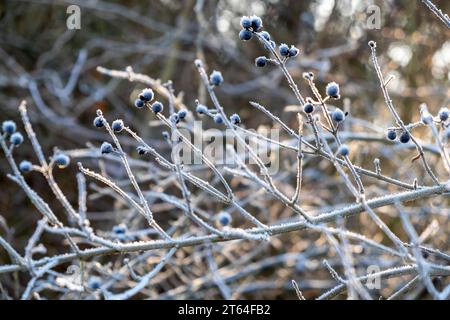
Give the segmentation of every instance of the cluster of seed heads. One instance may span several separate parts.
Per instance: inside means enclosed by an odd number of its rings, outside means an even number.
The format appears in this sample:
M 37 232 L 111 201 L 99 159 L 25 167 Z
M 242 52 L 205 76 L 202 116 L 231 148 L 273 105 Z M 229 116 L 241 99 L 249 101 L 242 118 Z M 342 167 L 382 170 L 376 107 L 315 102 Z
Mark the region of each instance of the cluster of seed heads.
M 7 120 L 2 123 L 2 132 L 4 137 L 9 137 L 9 141 L 11 146 L 18 147 L 24 142 L 24 138 L 22 134 L 16 131 L 17 127 L 15 122 L 11 120 Z M 64 153 L 59 152 L 54 155 L 53 159 L 55 164 L 60 168 L 66 168 L 70 163 L 70 157 Z M 30 173 L 33 169 L 33 165 L 30 161 L 26 160 L 22 160 L 19 164 L 19 170 L 24 173 Z
M 143 108 L 146 104 L 147 103 L 153 100 L 154 96 L 154 93 L 152 89 L 147 88 L 143 90 L 142 90 L 137 99 L 135 100 L 134 105 L 138 108 Z
M 181 121 L 185 119 L 188 113 L 186 109 L 181 109 L 183 110 L 180 110 L 176 113 L 172 114 L 169 118 L 172 123 L 176 125 L 177 124 Z
M 23 136 L 20 132 L 16 132 L 17 128 L 17 127 L 14 121 L 10 120 L 7 120 L 2 123 L 2 131 L 3 135 L 7 137 L 9 136 L 9 141 L 12 146 L 18 146 L 22 144 L 24 140 Z
M 402 131 L 399 137 L 399 141 L 402 143 L 408 143 L 410 139 L 410 134 L 406 131 Z M 392 129 L 389 129 L 387 133 L 387 138 L 392 141 L 396 140 L 397 138 L 397 134 L 396 130 Z
M 276 42 L 271 39 L 271 35 L 266 31 L 258 32 L 261 30 L 263 25 L 261 19 L 257 16 L 245 16 L 241 18 L 240 24 L 243 29 L 239 33 L 239 38 L 243 41 L 248 41 L 253 37 L 254 33 L 259 32 L 259 37 L 261 37 L 265 40 L 264 43 L 265 48 L 269 50 L 276 48 Z M 280 55 L 285 58 L 296 57 L 299 53 L 299 49 L 292 45 L 289 47 L 286 43 L 281 43 L 278 49 Z M 271 60 L 264 56 L 260 56 L 255 59 L 255 65 L 258 67 L 265 67 Z
M 257 16 L 253 15 L 254 16 L 243 16 L 241 19 L 240 23 L 242 28 L 243 28 L 239 33 L 239 38 L 244 41 L 249 41 L 252 37 L 254 32 L 257 32 L 261 30 L 263 25 L 261 18 Z
M 240 39 L 244 41 L 250 40 L 256 31 L 258 36 L 263 39 L 266 49 L 269 44 L 274 50 L 277 44 L 272 40 L 270 34 L 266 31 L 260 31 L 262 28 L 262 20 L 256 16 L 243 16 L 240 22 L 242 29 L 239 34 Z M 286 60 L 292 57 L 296 57 L 299 53 L 299 49 L 292 45 L 290 46 L 285 43 L 281 43 L 278 48 L 279 55 Z M 340 91 L 339 84 L 333 81 L 327 84 L 325 91 L 326 91 L 327 98 L 338 99 L 340 98 Z M 345 120 L 346 114 L 341 109 L 337 108 L 330 114 L 333 121 L 339 124 Z M 303 106 L 303 110 L 306 114 L 310 114 L 314 112 L 314 105 L 312 99 L 308 98 L 306 102 Z M 255 59 L 255 65 L 258 67 L 265 67 L 271 59 L 264 56 L 260 56 Z M 346 157 L 349 153 L 349 148 L 345 145 L 341 145 L 338 150 L 338 154 Z M 302 75 L 306 80 L 311 81 L 315 78 L 313 72 L 307 72 Z M 214 121 L 221 124 L 222 120 L 219 115 L 214 115 Z M 208 111 L 201 109 L 202 113 Z M 199 105 L 196 110 L 199 111 Z
M 248 16 L 242 17 L 240 22 L 242 29 L 239 34 L 240 39 L 246 41 L 250 40 L 255 32 L 258 32 L 262 27 L 262 20 L 256 16 L 246 17 Z M 287 58 L 296 57 L 299 53 L 299 49 L 292 45 L 290 46 L 284 43 L 279 45 L 278 51 L 281 57 Z M 339 99 L 340 97 L 340 90 L 339 85 L 335 82 L 329 82 L 326 87 L 326 94 L 328 98 Z M 332 112 L 331 117 L 337 123 L 344 121 L 346 114 L 340 109 L 338 108 Z M 265 67 L 271 60 L 264 56 L 260 56 L 255 59 L 255 65 L 258 67 Z M 271 38 L 270 34 L 266 31 L 262 31 L 258 34 L 275 49 L 276 43 Z M 303 106 L 303 111 L 307 114 L 311 114 L 314 110 L 314 105 L 309 99 Z M 313 72 L 308 72 L 303 75 L 305 79 L 312 81 L 314 77 Z M 199 113 L 204 113 L 205 110 L 201 109 L 202 112 L 199 112 L 199 107 L 196 108 Z
M 153 90 L 149 88 L 146 88 L 141 91 L 138 96 L 134 103 L 135 107 L 140 109 L 146 106 L 150 108 L 155 114 L 162 112 L 164 108 L 162 103 L 158 101 L 151 103 L 155 97 Z M 188 113 L 186 109 L 182 109 L 175 113 L 170 116 L 170 120 L 175 124 L 176 124 L 181 120 L 185 119 Z M 117 119 L 112 122 L 111 127 L 114 132 L 121 132 L 124 128 L 124 123 L 122 119 Z M 100 148 L 101 154 L 111 154 L 114 150 L 113 146 L 107 142 L 103 142 Z M 105 119 L 100 115 L 94 119 L 93 123 L 95 127 L 100 128 L 105 126 Z M 146 153 L 145 148 L 141 147 L 137 147 L 137 152 L 142 155 Z
M 290 58 L 291 57 L 296 57 L 299 53 L 299 49 L 292 45 L 290 48 L 287 44 L 283 43 L 279 46 L 279 52 L 282 57 Z
M 329 98 L 338 99 L 340 98 L 340 90 L 339 85 L 335 82 L 329 82 L 326 87 L 326 94 Z M 337 108 L 332 112 L 331 116 L 334 121 L 338 123 L 344 121 L 346 114 L 341 109 Z M 306 102 L 303 106 L 303 110 L 306 114 L 310 114 L 315 110 L 314 105 L 311 98 L 307 98 Z M 304 72 L 303 77 L 307 80 L 312 81 L 314 78 L 314 74 L 311 72 Z
M 150 108 L 154 113 L 158 113 L 163 111 L 163 105 L 161 102 L 157 101 L 151 103 L 153 100 L 155 96 L 153 90 L 149 88 L 144 88 L 140 93 L 134 103 L 135 107 L 139 108 L 140 109 L 144 107 L 145 106 L 150 107 Z
M 439 123 L 440 122 L 443 126 L 447 128 L 445 132 L 446 139 L 450 139 L 450 129 L 446 126 L 446 122 L 449 118 L 450 112 L 447 107 L 442 107 L 438 113 L 439 120 L 437 120 L 426 110 L 422 112 L 420 120 L 423 124 L 427 125 L 431 125 L 435 122 Z M 401 129 L 397 128 L 393 129 L 392 128 L 387 130 L 386 136 L 388 140 L 394 141 L 398 138 L 401 143 L 408 143 L 411 138 L 410 133 Z M 401 131 L 400 135 L 398 136 L 397 131 Z

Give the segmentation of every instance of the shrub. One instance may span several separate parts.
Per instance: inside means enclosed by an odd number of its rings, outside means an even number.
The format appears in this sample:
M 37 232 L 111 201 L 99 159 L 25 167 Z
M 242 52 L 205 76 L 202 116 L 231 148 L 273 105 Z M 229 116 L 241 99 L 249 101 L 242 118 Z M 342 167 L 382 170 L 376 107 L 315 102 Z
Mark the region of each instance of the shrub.
M 256 54 L 245 62 L 245 55 L 233 55 L 227 63 L 250 67 L 255 63 L 258 67 L 271 66 L 254 73 L 255 79 L 241 81 L 231 70 L 206 68 L 200 59 L 193 63 L 198 72 L 194 80 L 186 69 L 177 73 L 195 86 L 198 80 L 200 87 L 184 96 L 175 92 L 177 81 L 165 83 L 127 68 L 123 71 L 99 68 L 100 73 L 122 80 L 129 91 L 125 96 L 109 91 L 95 116 L 86 106 L 98 98 L 97 93 L 70 110 L 83 115 L 91 112 L 86 130 L 77 129 L 71 138 L 74 148 L 61 149 L 54 147 L 53 156 L 46 157 L 51 145 L 40 145 L 43 129 L 35 133 L 24 100 L 18 108 L 25 130 L 21 134 L 12 120 L 3 121 L 0 143 L 14 188 L 21 188 L 36 210 L 26 210 L 27 215 L 36 214 L 40 219 L 25 242 L 1 219 L 8 237 L 0 236 L 0 244 L 8 263 L 0 265 L 0 276 L 7 278 L 1 290 L 5 297 L 18 294 L 23 298 L 122 299 L 145 298 L 233 298 L 243 292 L 252 297 L 301 297 L 322 299 L 340 297 L 367 299 L 415 297 L 405 289 L 436 299 L 448 299 L 449 232 L 446 219 L 446 196 L 449 192 L 450 159 L 447 146 L 450 135 L 448 107 L 411 109 L 412 121 L 395 105 L 400 97 L 390 97 L 390 78 L 384 75 L 378 61 L 376 41 L 370 41 L 359 54 L 371 59 L 370 69 L 379 84 L 376 101 L 364 93 L 361 79 L 347 79 L 332 68 L 323 73 L 301 69 L 320 66 L 335 50 L 309 52 L 308 42 L 297 47 L 283 43 L 276 48 L 277 33 L 257 15 L 241 18 L 239 36 L 233 32 L 240 49 L 249 47 L 238 39 L 259 43 L 267 56 Z M 51 121 L 56 133 L 78 126 L 77 122 L 62 116 L 66 100 L 90 91 L 91 87 L 78 86 L 75 94 L 59 87 L 59 80 L 48 84 L 63 107 L 57 112 L 46 107 L 47 96 L 39 97 L 39 88 L 29 74 L 25 83 L 38 107 L 33 122 L 42 115 L 46 126 Z M 228 161 L 215 161 L 208 149 L 195 142 L 198 119 L 208 120 L 201 125 L 214 127 L 205 134 L 211 141 L 221 135 L 234 141 L 218 140 Z M 220 46 L 212 29 L 196 40 L 196 56 L 211 57 L 204 52 L 220 47 L 221 55 L 233 49 L 226 44 Z M 369 114 L 359 111 L 347 95 L 356 89 L 373 111 Z M 84 283 L 77 283 L 60 269 L 69 264 L 82 266 Z M 244 105 L 232 103 L 232 98 L 250 93 L 254 87 L 256 100 Z M 177 50 L 193 41 L 193 35 L 177 34 Z M 34 175 L 41 175 L 53 195 L 48 197 L 34 179 Z M 290 104 L 284 110 L 278 105 L 267 99 L 269 95 L 286 99 Z M 381 288 L 367 288 L 367 280 L 375 275 L 381 282 Z M 119 106 L 120 118 L 111 122 L 110 104 Z M 171 69 L 172 58 L 189 59 L 190 54 L 174 55 L 168 60 L 167 70 Z M 78 163 L 78 171 L 72 183 L 72 160 Z M 71 78 L 77 78 L 83 68 L 74 68 Z M 143 90 L 132 88 L 136 81 L 147 88 Z M 274 136 L 263 135 L 264 130 L 276 132 Z M 309 57 L 301 62 L 304 47 Z M 436 280 L 439 276 L 446 280 L 440 286 Z M 58 243 L 47 250 L 50 240 Z M 143 50 L 138 46 L 124 51 Z M 183 162 L 189 154 L 193 162 Z M 70 190 L 70 184 L 77 186 L 77 191 Z M 389 118 L 384 118 L 383 103 Z M 21 69 L 12 63 L 14 71 Z

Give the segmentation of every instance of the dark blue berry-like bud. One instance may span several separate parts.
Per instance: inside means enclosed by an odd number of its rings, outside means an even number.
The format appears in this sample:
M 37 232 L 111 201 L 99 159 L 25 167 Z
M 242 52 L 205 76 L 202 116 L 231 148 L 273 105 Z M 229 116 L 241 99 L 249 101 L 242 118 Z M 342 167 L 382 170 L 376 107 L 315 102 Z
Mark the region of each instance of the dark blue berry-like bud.
M 268 41 L 272 40 L 271 39 L 271 38 L 270 34 L 266 31 L 262 31 L 260 34 L 262 37 Z
M 179 123 L 180 119 L 177 113 L 175 113 L 171 115 L 170 118 L 169 118 L 172 123 L 175 124 Z
M 230 119 L 231 123 L 236 125 L 242 122 L 241 121 L 239 114 L 238 116 L 238 114 L 234 114 L 230 116 Z
M 143 108 L 145 104 L 145 102 L 141 99 L 136 99 L 134 102 L 135 107 L 139 108 Z
M 54 160 L 57 166 L 62 169 L 63 168 L 65 168 L 69 165 L 70 161 L 70 160 L 69 156 L 63 153 L 58 153 L 57 155 L 56 153 Z
M 240 40 L 245 41 L 247 41 L 251 39 L 253 35 L 254 34 L 250 31 L 246 29 L 242 29 L 239 33 L 239 36 Z
M 140 93 L 139 98 L 141 100 L 145 102 L 151 101 L 154 97 L 154 93 L 152 89 L 148 88 L 146 88 Z
M 208 112 L 208 108 L 204 105 L 200 104 L 198 104 L 196 108 L 196 112 L 200 114 L 204 114 Z
M 13 145 L 18 146 L 22 144 L 24 140 L 24 139 L 21 133 L 19 132 L 14 132 L 10 137 L 10 143 Z
M 19 167 L 19 168 L 22 172 L 27 173 L 31 171 L 32 169 L 32 163 L 30 161 L 24 160 L 20 162 Z
M 144 107 L 145 103 L 142 99 L 138 99 L 134 100 L 134 105 L 135 107 L 140 109 Z
M 282 43 L 279 47 L 279 52 L 281 56 L 287 57 L 289 54 L 289 48 L 287 44 Z
M 187 110 L 185 109 L 181 109 L 183 110 L 178 111 L 178 113 L 177 113 L 180 120 L 183 120 L 187 115 Z
M 289 57 L 296 57 L 299 53 L 299 49 L 294 46 L 291 46 L 290 50 L 289 48 L 289 54 L 288 52 Z
M 330 82 L 332 83 L 328 83 L 326 87 L 326 92 L 327 96 L 329 96 L 333 98 L 338 99 L 340 95 L 340 91 L 339 86 L 336 82 Z
M 387 134 L 387 138 L 390 140 L 392 140 L 392 141 L 396 139 L 397 135 L 395 130 L 388 130 Z
M 344 112 L 340 109 L 338 108 L 332 112 L 332 119 L 336 122 L 340 122 L 344 120 L 345 116 Z
M 252 26 L 252 22 L 250 18 L 251 17 L 245 16 L 243 16 L 240 21 L 240 24 L 242 28 L 247 29 L 251 28 Z
M 312 103 L 306 103 L 303 108 L 304 112 L 308 114 L 312 113 L 314 111 L 314 107 Z
M 125 224 L 118 224 L 120 225 L 115 225 L 112 230 L 115 234 L 119 235 L 121 234 L 125 234 L 127 230 L 127 228 Z
M 345 144 L 343 144 L 339 147 L 338 152 L 339 154 L 343 156 L 348 156 L 349 154 L 349 149 L 347 145 Z
M 218 222 L 223 226 L 227 226 L 231 223 L 232 219 L 229 213 L 227 212 L 220 212 L 218 216 Z
M 221 124 L 223 123 L 223 119 L 221 115 L 220 114 L 216 114 L 214 117 L 214 122 L 217 124 Z
M 441 110 L 439 112 L 439 117 L 441 121 L 445 122 L 449 117 L 449 115 L 450 113 L 448 108 L 444 107 L 445 108 L 441 108 Z
M 98 128 L 103 127 L 104 125 L 104 121 L 102 117 L 96 117 L 93 122 L 94 126 Z
M 405 132 L 402 132 L 399 139 L 401 143 L 405 143 L 409 142 L 410 138 L 410 136 L 408 132 L 404 131 Z
M 110 143 L 106 142 L 103 142 L 100 149 L 101 149 L 101 153 L 104 154 L 108 154 L 112 152 L 113 152 L 113 147 Z
M 88 279 L 88 287 L 91 289 L 95 290 L 100 289 L 101 285 L 101 278 L 100 278 L 96 276 L 93 276 Z
M 111 126 L 112 128 L 115 132 L 119 132 L 123 130 L 124 124 L 122 120 L 120 119 L 118 119 L 113 121 Z
M 10 120 L 7 120 L 2 123 L 2 129 L 3 133 L 9 134 L 9 135 L 13 134 L 16 130 L 16 125 L 14 121 Z
M 151 108 L 154 113 L 157 113 L 162 112 L 163 108 L 163 104 L 161 102 L 157 101 L 156 101 L 152 104 Z
M 258 67 L 263 67 L 267 65 L 267 58 L 264 56 L 260 56 L 255 59 L 255 65 Z
M 136 149 L 139 155 L 143 155 L 147 153 L 147 152 L 146 148 L 142 146 L 138 146 Z
M 220 71 L 218 71 L 214 70 L 210 75 L 210 83 L 215 86 L 219 86 L 224 80 L 222 75 Z
M 254 16 L 249 17 L 251 18 L 251 26 L 253 30 L 254 31 L 259 31 L 262 27 L 263 26 L 262 21 L 260 17 L 254 15 Z

